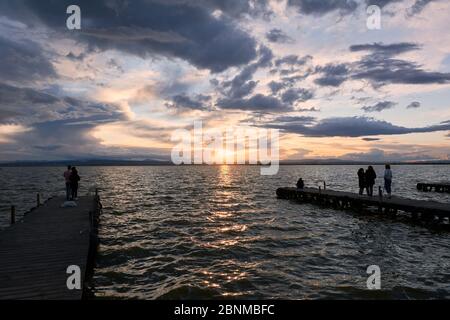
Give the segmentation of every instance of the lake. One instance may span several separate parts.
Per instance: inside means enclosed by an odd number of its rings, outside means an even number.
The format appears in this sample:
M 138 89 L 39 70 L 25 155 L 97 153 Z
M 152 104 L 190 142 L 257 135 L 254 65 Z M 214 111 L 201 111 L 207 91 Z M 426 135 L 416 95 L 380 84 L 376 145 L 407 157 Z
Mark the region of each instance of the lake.
M 95 298 L 149 299 L 174 298 L 190 299 L 213 298 L 341 299 L 385 298 L 395 299 L 450 298 L 450 233 L 376 216 L 359 216 L 355 213 L 324 208 L 277 199 L 275 192 L 278 187 L 293 186 L 300 176 L 304 179 L 306 186 L 320 186 L 325 180 L 329 189 L 358 192 L 357 165 L 290 165 L 280 167 L 279 174 L 272 176 L 261 176 L 258 166 L 182 166 L 78 167 L 81 178 L 80 193 L 84 194 L 95 186 L 99 186 L 103 209 L 100 230 L 100 245 L 94 274 Z M 18 217 L 35 204 L 37 191 L 41 193 L 43 199 L 64 193 L 63 167 L 33 167 L 7 168 L 0 168 L 0 228 L 9 224 L 9 209 L 11 204 L 17 205 Z M 424 199 L 450 203 L 450 194 L 422 193 L 415 190 L 418 181 L 450 181 L 450 165 L 399 165 L 393 167 L 393 194 L 414 199 Z M 368 265 L 378 265 L 381 270 L 381 291 L 366 290 L 367 270 Z M 383 167 L 375 166 L 378 177 L 383 176 Z M 382 185 L 382 179 L 377 179 L 376 186 Z

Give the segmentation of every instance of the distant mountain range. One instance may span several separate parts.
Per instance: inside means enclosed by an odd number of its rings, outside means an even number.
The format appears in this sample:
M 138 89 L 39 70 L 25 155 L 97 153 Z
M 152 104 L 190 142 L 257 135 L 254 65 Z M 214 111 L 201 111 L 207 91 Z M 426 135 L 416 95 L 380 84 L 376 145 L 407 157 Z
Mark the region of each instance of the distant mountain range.
M 174 165 L 171 161 L 157 160 L 150 159 L 144 160 L 128 160 L 106 159 L 85 159 L 83 160 L 68 160 L 46 161 L 22 161 L 0 162 L 0 167 L 15 167 L 56 166 L 64 167 L 68 165 L 77 166 L 151 166 Z M 377 165 L 385 164 L 387 162 L 379 161 L 356 161 L 336 159 L 304 159 L 302 160 L 284 160 L 280 161 L 280 165 L 359 165 L 370 165 L 368 164 Z M 394 165 L 429 164 L 450 164 L 450 160 L 427 160 L 425 161 L 406 162 L 398 161 L 390 161 L 389 163 Z

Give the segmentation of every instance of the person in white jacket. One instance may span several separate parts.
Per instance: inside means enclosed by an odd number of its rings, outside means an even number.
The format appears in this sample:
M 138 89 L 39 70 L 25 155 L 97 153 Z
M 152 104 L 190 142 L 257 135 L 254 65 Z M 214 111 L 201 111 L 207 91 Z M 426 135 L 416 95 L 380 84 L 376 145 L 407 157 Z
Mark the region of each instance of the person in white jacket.
M 384 179 L 384 187 L 387 193 L 389 198 L 391 198 L 391 194 L 392 178 L 392 172 L 389 164 L 386 164 L 385 166 Z

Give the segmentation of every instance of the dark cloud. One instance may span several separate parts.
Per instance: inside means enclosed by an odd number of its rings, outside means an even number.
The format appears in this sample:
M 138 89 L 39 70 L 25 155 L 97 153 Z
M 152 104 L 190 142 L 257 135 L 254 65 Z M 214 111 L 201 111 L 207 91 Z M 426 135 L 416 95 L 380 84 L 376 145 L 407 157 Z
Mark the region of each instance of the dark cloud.
M 266 33 L 266 37 L 268 41 L 275 43 L 289 43 L 293 41 L 292 38 L 291 38 L 284 33 L 281 29 L 273 28 L 275 29 L 272 29 L 268 32 Z
M 365 137 L 367 138 L 362 138 L 363 141 L 371 142 L 374 141 L 378 141 L 382 139 L 378 138 L 373 138 Z
M 416 0 L 412 7 L 410 9 L 409 7 L 408 14 L 409 16 L 413 16 L 418 14 L 421 13 L 428 4 L 435 1 L 440 1 L 438 0 Z
M 224 98 L 218 100 L 216 105 L 222 109 L 237 109 L 247 111 L 251 111 L 273 113 L 279 112 L 292 111 L 292 106 L 286 104 L 279 100 L 278 98 L 261 94 L 257 94 L 249 98 L 242 98 L 238 99 Z
M 208 110 L 208 102 L 210 102 L 211 98 L 210 96 L 202 95 L 197 95 L 194 97 L 190 97 L 185 94 L 181 94 L 173 97 L 172 98 L 171 102 L 166 103 L 166 106 L 170 108 L 179 109 L 205 110 Z
M 73 1 L 66 0 L 54 1 L 35 1 L 31 0 L 13 1 L 4 0 L 0 5 L 0 11 L 27 24 L 36 23 L 42 23 L 52 30 L 60 33 L 61 37 L 72 38 L 85 43 L 92 49 L 108 50 L 115 49 L 142 57 L 157 55 L 170 56 L 183 59 L 200 68 L 205 68 L 215 72 L 220 72 L 230 67 L 245 64 L 254 59 L 256 55 L 256 41 L 246 33 L 236 27 L 236 23 L 226 16 L 216 17 L 212 16 L 213 10 L 219 8 L 231 12 L 236 8 L 242 9 L 243 2 L 234 1 L 230 4 L 224 1 L 215 1 L 208 6 L 193 2 L 174 0 L 165 1 L 157 0 L 115 1 L 103 0 L 95 1 L 81 0 L 76 2 L 82 9 L 82 29 L 76 32 L 65 29 L 66 9 Z
M 298 8 L 299 12 L 304 14 L 311 15 L 316 15 L 318 16 L 326 14 L 330 12 L 337 11 L 342 14 L 347 14 L 353 12 L 358 7 L 358 3 L 353 0 L 319 0 L 321 1 L 313 0 L 288 0 L 288 5 Z
M 286 90 L 281 96 L 281 98 L 284 103 L 293 104 L 297 102 L 303 102 L 313 98 L 314 95 L 313 92 L 302 88 L 293 88 Z
M 314 107 L 309 107 L 311 108 L 299 108 L 295 110 L 298 112 L 320 112 L 320 109 L 318 109 Z
M 315 72 L 321 74 L 321 76 L 315 80 L 315 83 L 321 86 L 330 86 L 337 87 L 341 85 L 345 81 L 346 81 L 350 73 L 350 69 L 349 64 L 343 63 L 338 64 L 328 64 L 322 67 L 322 66 L 317 67 Z
M 346 137 L 355 137 L 379 135 L 396 135 L 414 133 L 420 133 L 450 130 L 450 123 L 442 123 L 438 125 L 415 128 L 409 128 L 395 125 L 388 122 L 366 117 L 337 117 L 335 118 L 329 118 L 318 120 L 313 125 L 306 125 L 302 123 L 287 121 L 284 123 L 274 123 L 272 122 L 264 124 L 265 127 L 280 129 L 286 132 L 299 134 L 310 137 L 329 137 L 333 136 Z
M 396 104 L 395 102 L 389 101 L 382 101 L 375 104 L 376 105 L 367 106 L 363 106 L 361 109 L 366 112 L 380 112 L 384 110 L 393 108 Z
M 44 54 L 44 51 L 42 47 L 36 43 L 28 40 L 23 40 L 19 42 L 13 41 L 0 36 L 0 80 L 6 82 L 13 82 L 23 84 L 28 84 L 40 80 L 45 80 L 58 77 L 52 64 Z
M 414 101 L 415 102 L 411 102 L 406 108 L 408 109 L 412 109 L 419 108 L 421 106 L 420 102 Z
M 29 125 L 34 123 L 63 121 L 77 123 L 81 121 L 93 123 L 99 123 L 107 121 L 115 121 L 126 118 L 124 114 L 120 112 L 117 106 L 107 104 L 85 101 L 70 97 L 58 97 L 48 93 L 30 88 L 20 88 L 0 83 L 0 122 L 5 123 L 12 123 Z
M 257 86 L 257 82 L 252 80 L 255 73 L 259 68 L 263 68 L 268 67 L 272 65 L 273 54 L 271 50 L 265 46 L 261 46 L 258 52 L 258 60 L 250 64 L 242 69 L 232 80 L 223 82 L 221 85 L 222 86 L 221 90 L 227 98 L 232 99 L 237 99 L 242 98 L 252 93 L 256 86 Z
M 391 4 L 406 2 L 405 0 L 288 0 L 288 5 L 297 8 L 300 13 L 311 15 L 320 16 L 332 12 L 337 12 L 342 15 L 352 14 L 360 6 L 366 7 L 370 5 L 376 5 L 383 8 Z M 407 10 L 409 16 L 420 13 L 428 4 L 434 1 L 440 1 L 438 0 L 416 0 L 412 7 Z
M 304 65 L 314 58 L 310 55 L 306 55 L 302 57 L 300 57 L 297 55 L 288 55 L 281 58 L 275 60 L 275 65 L 278 67 L 282 65 L 286 65 L 293 66 L 295 65 L 300 66 Z
M 315 73 L 320 75 L 314 82 L 321 86 L 331 86 L 338 87 L 344 82 L 351 79 L 366 80 L 374 87 L 379 87 L 389 84 L 444 84 L 450 82 L 450 73 L 445 73 L 425 70 L 417 63 L 395 58 L 395 55 L 408 51 L 420 49 L 420 46 L 414 43 L 397 43 L 391 44 L 376 43 L 372 44 L 355 45 L 350 47 L 350 51 L 368 51 L 369 53 L 356 62 L 350 63 L 329 64 L 316 67 Z
M 276 94 L 281 90 L 285 88 L 286 88 L 287 84 L 284 82 L 271 81 L 268 85 L 268 86 L 271 90 L 273 94 Z
M 27 130 L 13 135 L 11 142 L 0 143 L 0 160 L 26 159 L 31 160 L 72 158 L 77 159 L 85 157 L 98 157 L 102 155 L 113 157 L 119 150 L 104 147 L 99 139 L 95 138 L 91 132 L 95 127 L 102 124 L 125 121 L 127 117 L 117 106 L 70 97 L 58 96 L 30 88 L 20 88 L 0 83 L 0 124 L 15 124 L 24 126 Z
M 220 10 L 226 14 L 233 17 L 241 17 L 242 15 L 257 16 L 261 16 L 266 18 L 270 17 L 272 13 L 267 0 L 260 0 L 256 1 L 248 0 L 198 0 L 190 2 L 193 4 L 210 7 L 211 9 L 216 10 L 216 9 Z M 178 2 L 185 2 L 185 0 L 178 0 Z
M 406 151 L 401 153 L 397 152 L 388 152 L 377 148 L 373 148 L 366 152 L 354 153 L 349 153 L 342 156 L 340 158 L 345 160 L 360 161 L 388 162 L 395 161 L 416 161 L 431 160 L 436 159 L 429 155 L 429 150 L 423 150 Z
M 368 51 L 390 55 L 395 55 L 406 52 L 415 50 L 419 50 L 421 47 L 417 44 L 413 43 L 403 42 L 404 43 L 384 44 L 382 43 L 364 44 L 350 46 L 350 51 L 354 52 L 359 51 Z
M 302 125 L 306 125 L 313 124 L 317 121 L 315 117 L 307 116 L 278 116 L 272 120 L 272 123 L 282 123 L 280 124 L 286 123 Z
M 356 63 L 354 72 L 351 77 L 354 79 L 365 79 L 370 81 L 375 86 L 379 86 L 387 84 L 442 84 L 450 82 L 450 73 L 446 73 L 427 71 L 421 68 L 421 66 L 413 62 L 392 58 L 388 58 L 383 55 L 372 54 L 362 58 L 359 62 Z

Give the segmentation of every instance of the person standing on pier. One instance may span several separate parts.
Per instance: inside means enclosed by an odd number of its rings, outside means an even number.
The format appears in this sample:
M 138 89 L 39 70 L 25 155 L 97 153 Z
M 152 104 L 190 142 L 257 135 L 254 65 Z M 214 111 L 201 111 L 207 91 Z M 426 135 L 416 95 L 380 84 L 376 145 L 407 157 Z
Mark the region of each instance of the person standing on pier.
M 300 179 L 296 182 L 298 183 L 296 184 L 298 189 L 303 189 L 304 187 L 304 182 L 302 178 L 298 178 Z
M 392 178 L 392 173 L 391 168 L 389 164 L 386 164 L 385 166 L 384 179 L 384 187 L 388 195 L 388 198 L 391 198 L 391 194 Z
M 357 173 L 358 177 L 359 187 L 359 195 L 363 195 L 364 189 L 366 188 L 365 177 L 365 173 L 363 168 L 360 168 Z
M 72 171 L 70 177 L 71 196 L 71 200 L 77 200 L 77 198 L 78 184 L 80 180 L 80 176 L 78 174 L 76 167 L 72 167 Z
M 367 192 L 367 193 L 369 196 L 373 196 L 373 187 L 375 183 L 375 180 L 377 176 L 372 166 L 369 166 L 365 173 L 365 181 Z
M 70 179 L 71 171 L 71 167 L 72 166 L 68 165 L 66 170 L 63 175 L 65 179 L 66 193 L 66 200 L 69 201 L 71 196 L 71 189 L 70 184 L 71 186 Z

